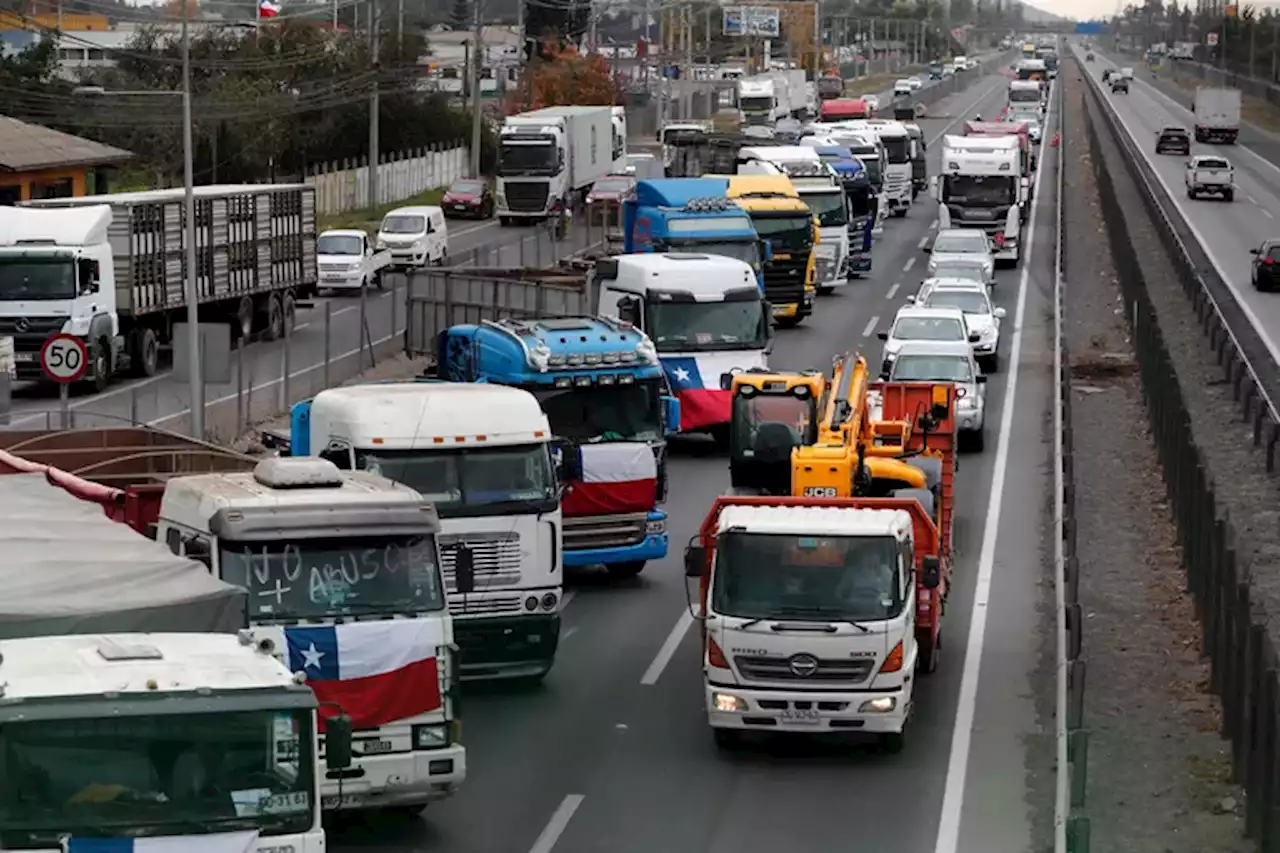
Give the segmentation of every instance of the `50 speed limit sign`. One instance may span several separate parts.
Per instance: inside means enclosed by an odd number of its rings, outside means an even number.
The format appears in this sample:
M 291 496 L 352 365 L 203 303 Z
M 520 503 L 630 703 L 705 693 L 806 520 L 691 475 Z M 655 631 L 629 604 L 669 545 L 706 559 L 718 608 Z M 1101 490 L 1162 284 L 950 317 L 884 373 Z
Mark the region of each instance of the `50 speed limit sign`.
M 68 334 L 57 334 L 44 341 L 40 355 L 40 361 L 43 372 L 52 381 L 65 384 L 77 382 L 86 374 L 89 358 L 87 348 L 83 340 Z

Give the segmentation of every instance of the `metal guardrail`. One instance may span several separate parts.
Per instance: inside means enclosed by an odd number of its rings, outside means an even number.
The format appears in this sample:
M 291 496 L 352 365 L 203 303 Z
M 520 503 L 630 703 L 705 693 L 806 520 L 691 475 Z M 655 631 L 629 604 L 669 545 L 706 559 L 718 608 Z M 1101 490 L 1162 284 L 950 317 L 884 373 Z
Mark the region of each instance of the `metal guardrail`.
M 1275 472 L 1276 416 L 1270 397 L 1242 348 L 1256 332 L 1231 312 L 1238 307 L 1223 281 L 1196 260 L 1197 248 L 1179 233 L 1180 221 L 1169 212 L 1152 173 L 1097 86 L 1082 70 L 1099 123 L 1087 118 L 1087 131 L 1100 189 L 1102 208 L 1130 325 L 1150 425 L 1176 525 L 1189 591 L 1193 594 L 1202 628 L 1202 644 L 1211 661 L 1211 686 L 1222 701 L 1222 734 L 1231 740 L 1233 777 L 1246 791 L 1245 833 L 1265 851 L 1280 849 L 1280 787 L 1275 781 L 1280 752 L 1280 656 L 1269 634 L 1260 596 L 1253 593 L 1248 562 L 1235 550 L 1235 527 L 1219 500 L 1206 457 L 1196 442 L 1181 383 L 1169 352 L 1119 200 L 1117 184 L 1137 191 L 1168 249 L 1244 415 L 1252 423 L 1255 446 L 1265 445 L 1267 471 Z M 1099 132 L 1108 132 L 1123 154 L 1124 172 L 1109 169 Z

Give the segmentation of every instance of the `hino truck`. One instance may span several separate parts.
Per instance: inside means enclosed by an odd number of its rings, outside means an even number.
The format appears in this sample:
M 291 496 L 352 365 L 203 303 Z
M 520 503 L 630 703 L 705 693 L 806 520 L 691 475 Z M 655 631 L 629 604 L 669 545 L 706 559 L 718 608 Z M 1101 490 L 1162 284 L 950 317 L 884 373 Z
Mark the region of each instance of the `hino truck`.
M 1235 144 L 1238 135 L 1241 116 L 1241 92 L 1237 89 L 1200 87 L 1196 90 L 1193 107 L 1195 138 L 1197 142 Z
M 667 514 L 660 507 L 667 493 L 666 436 L 680 430 L 680 402 L 667 392 L 655 345 L 643 331 L 610 317 L 569 317 L 533 320 L 504 320 L 452 326 L 439 335 L 436 372 L 449 381 L 500 384 L 524 389 L 537 398 L 559 443 L 566 485 L 562 496 L 564 567 L 603 566 L 615 579 L 639 575 L 647 563 L 667 556 Z
M 350 772 L 352 744 L 349 718 L 329 718 L 330 743 L 323 764 L 318 761 L 318 703 L 304 676 L 290 672 L 274 655 L 272 647 L 237 631 L 248 599 L 246 591 L 211 577 L 205 568 L 104 517 L 100 507 L 74 498 L 39 471 L 0 477 L 0 511 L 6 555 L 0 574 L 7 591 L 0 609 L 0 725 L 5 746 L 0 752 L 0 842 L 4 849 L 58 853 L 71 849 L 124 850 L 144 842 L 159 847 L 272 853 L 284 849 L 311 851 L 324 849 L 319 780 L 324 775 Z
M 351 775 L 321 780 L 321 805 L 325 810 L 383 809 L 415 814 L 427 804 L 453 795 L 466 777 L 466 754 L 458 735 L 454 637 L 443 586 L 437 542 L 440 526 L 434 507 L 414 490 L 373 474 L 344 470 L 323 459 L 269 458 L 261 461 L 180 436 L 144 428 L 88 430 L 71 435 L 33 433 L 9 442 L 8 466 L 57 471 L 53 478 L 73 495 L 101 505 L 112 517 L 164 544 L 169 552 L 202 563 L 213 576 L 248 591 L 245 634 L 254 643 L 273 650 L 292 671 L 306 674 L 327 709 L 341 708 L 357 731 Z M 390 656 L 345 668 L 315 654 L 336 654 L 364 643 L 387 649 Z
M 186 234 L 182 189 L 25 201 L 22 207 L 0 208 L 0 336 L 14 337 L 18 379 L 40 380 L 40 348 L 50 336 L 63 332 L 83 339 L 90 357 L 86 378 L 101 391 L 118 375 L 152 376 L 159 370 L 161 351 L 172 343 L 174 323 L 186 322 L 187 292 L 184 279 Z M 197 297 L 202 322 L 226 321 L 237 340 L 283 338 L 294 321 L 296 300 L 313 296 L 317 282 L 315 190 L 307 185 L 196 186 Z
M 939 231 L 957 227 L 981 228 L 991 239 L 995 248 L 995 260 L 1017 265 L 1020 256 L 1023 216 L 1029 184 L 1021 177 L 1022 151 L 1018 136 L 990 137 L 961 137 L 948 135 L 944 137 L 940 175 L 930 181 L 931 193 L 939 203 Z
M 500 224 L 504 226 L 558 215 L 567 208 L 579 209 L 594 182 L 613 171 L 615 122 L 612 108 L 608 106 L 556 106 L 506 117 L 499 134 L 499 161 L 497 169 L 496 205 Z

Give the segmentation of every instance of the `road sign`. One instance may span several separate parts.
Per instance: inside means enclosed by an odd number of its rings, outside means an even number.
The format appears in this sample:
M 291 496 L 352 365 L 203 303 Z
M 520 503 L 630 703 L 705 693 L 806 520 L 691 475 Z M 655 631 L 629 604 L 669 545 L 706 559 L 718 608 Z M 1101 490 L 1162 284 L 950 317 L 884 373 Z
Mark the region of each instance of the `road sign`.
M 89 358 L 84 340 L 68 334 L 57 334 L 46 340 L 41 349 L 40 361 L 43 372 L 51 381 L 66 384 L 77 382 L 86 374 Z

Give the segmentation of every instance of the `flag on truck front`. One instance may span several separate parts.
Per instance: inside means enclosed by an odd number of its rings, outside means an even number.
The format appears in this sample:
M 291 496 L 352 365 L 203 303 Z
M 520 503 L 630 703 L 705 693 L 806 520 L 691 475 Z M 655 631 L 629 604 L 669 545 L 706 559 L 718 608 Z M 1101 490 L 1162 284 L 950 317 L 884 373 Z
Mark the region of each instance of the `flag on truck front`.
M 353 728 L 372 728 L 441 708 L 441 696 L 436 651 L 440 638 L 434 622 L 411 619 L 351 622 L 337 625 L 285 627 L 289 670 L 304 673 L 320 704 L 319 713 L 322 719 L 338 714 L 336 706 L 351 718 Z
M 618 514 L 648 511 L 656 506 L 658 479 L 657 462 L 652 448 L 644 442 L 606 442 L 582 445 L 578 450 L 581 468 L 581 478 L 569 486 L 562 498 L 562 513 L 566 517 Z
M 736 366 L 748 367 L 738 364 L 738 357 L 747 354 L 739 352 L 718 352 L 676 357 L 659 357 L 671 389 L 681 403 L 681 431 L 694 431 L 718 424 L 727 424 L 730 419 L 730 393 L 720 388 L 721 375 Z
M 84 838 L 72 836 L 63 841 L 62 846 L 65 853 L 250 853 L 256 849 L 259 835 L 257 830 L 186 836 Z
M 268 0 L 259 0 L 258 9 L 258 18 L 263 19 L 273 18 L 278 15 L 282 7 Z

